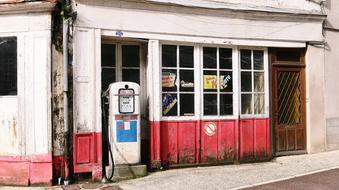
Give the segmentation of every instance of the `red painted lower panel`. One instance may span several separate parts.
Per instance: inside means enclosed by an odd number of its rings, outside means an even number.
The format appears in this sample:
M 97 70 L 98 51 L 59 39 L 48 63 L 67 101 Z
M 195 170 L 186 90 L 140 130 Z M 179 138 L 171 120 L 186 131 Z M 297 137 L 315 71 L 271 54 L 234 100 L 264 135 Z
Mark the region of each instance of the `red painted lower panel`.
M 206 163 L 218 163 L 233 162 L 237 160 L 242 161 L 250 161 L 263 160 L 270 157 L 270 140 L 269 119 L 251 119 L 229 120 L 172 121 L 150 122 L 151 136 L 150 142 L 151 150 L 151 164 L 160 162 L 164 166 Z
M 48 185 L 52 185 L 52 156 L 48 154 L 44 155 L 22 156 L 12 156 L 14 157 L 8 156 L 0 157 L 0 184 L 11 185 L 30 185 L 30 184 L 34 185 L 41 184 Z
M 77 173 L 92 172 L 92 178 L 95 179 L 101 179 L 102 175 L 102 147 L 101 149 L 102 144 L 101 133 L 91 132 L 86 132 L 84 133 L 80 133 L 74 134 L 73 141 L 73 157 L 74 173 Z

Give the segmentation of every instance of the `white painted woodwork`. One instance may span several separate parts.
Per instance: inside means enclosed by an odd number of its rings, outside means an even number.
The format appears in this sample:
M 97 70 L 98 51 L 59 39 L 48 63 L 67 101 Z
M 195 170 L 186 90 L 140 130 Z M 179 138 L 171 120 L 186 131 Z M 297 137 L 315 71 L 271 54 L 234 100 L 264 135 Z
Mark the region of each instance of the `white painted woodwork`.
M 0 96 L 0 120 L 5 124 L 0 129 L 0 156 L 9 155 L 22 155 L 45 154 L 51 153 L 51 76 L 51 21 L 51 17 L 50 13 L 29 13 L 23 14 L 0 15 L 0 25 L 5 26 L 0 28 L 0 37 L 11 36 L 17 37 L 17 66 L 18 96 Z

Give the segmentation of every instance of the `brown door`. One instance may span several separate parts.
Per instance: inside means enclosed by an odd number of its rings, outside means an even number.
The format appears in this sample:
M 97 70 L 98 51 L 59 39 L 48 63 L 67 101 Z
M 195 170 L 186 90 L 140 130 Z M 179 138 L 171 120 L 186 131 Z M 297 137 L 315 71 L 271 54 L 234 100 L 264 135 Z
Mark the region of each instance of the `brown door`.
M 271 65 L 272 73 L 271 71 L 272 83 L 272 105 L 273 111 L 272 115 L 273 119 L 274 137 L 275 151 L 276 155 L 282 155 L 306 153 L 306 128 L 305 99 L 305 76 L 304 51 L 301 49 L 271 49 Z

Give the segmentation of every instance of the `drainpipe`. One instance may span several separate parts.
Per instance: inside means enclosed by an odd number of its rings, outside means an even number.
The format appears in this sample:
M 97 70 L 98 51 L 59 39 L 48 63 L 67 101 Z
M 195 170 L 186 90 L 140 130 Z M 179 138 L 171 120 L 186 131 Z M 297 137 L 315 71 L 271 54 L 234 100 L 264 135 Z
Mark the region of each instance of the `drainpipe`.
M 63 95 L 64 103 L 63 101 L 64 111 L 64 132 L 66 140 L 63 142 L 65 142 L 64 147 L 64 158 L 66 158 L 65 163 L 65 182 L 64 180 L 65 185 L 68 185 L 69 175 L 68 156 L 69 156 L 68 151 L 68 145 L 69 125 L 69 121 L 68 112 L 69 114 L 68 107 L 68 34 L 69 24 L 70 18 L 63 20 L 63 83 Z

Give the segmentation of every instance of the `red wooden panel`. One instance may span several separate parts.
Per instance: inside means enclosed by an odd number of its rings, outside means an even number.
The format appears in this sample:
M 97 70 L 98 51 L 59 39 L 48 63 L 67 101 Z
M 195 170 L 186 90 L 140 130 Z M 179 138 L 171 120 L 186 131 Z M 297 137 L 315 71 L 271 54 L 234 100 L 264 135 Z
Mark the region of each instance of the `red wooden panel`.
M 255 136 L 254 140 L 255 144 L 254 143 L 254 148 L 256 159 L 261 160 L 266 158 L 269 154 L 269 142 L 267 136 L 269 135 L 269 131 L 268 128 L 269 128 L 267 119 L 254 119 L 254 124 Z
M 161 159 L 164 165 L 165 164 L 176 164 L 178 163 L 177 159 L 178 160 L 177 135 L 177 122 L 161 122 Z
M 253 119 L 242 119 L 238 122 L 240 122 L 239 126 L 240 128 L 240 160 L 246 161 L 255 159 L 254 158 L 254 132 L 253 127 L 254 129 L 253 123 Z
M 183 121 L 185 122 L 180 121 L 179 123 L 178 121 L 178 129 L 177 127 L 178 133 L 177 135 L 178 139 L 178 150 L 179 164 L 188 164 L 194 163 L 196 162 L 195 157 L 196 159 L 196 132 L 197 122 L 195 121 Z
M 222 162 L 233 161 L 237 158 L 237 141 L 238 143 L 237 134 L 237 129 L 238 129 L 236 120 L 225 120 L 219 122 L 219 131 L 218 136 L 219 134 L 218 141 L 219 139 L 218 146 L 218 160 Z
M 151 121 L 149 122 L 150 132 L 150 151 L 151 167 L 154 168 L 159 167 L 160 162 L 161 158 L 161 148 L 160 139 L 161 135 L 160 128 L 160 121 Z
M 217 162 L 218 160 L 218 136 L 220 136 L 219 123 L 218 121 L 202 121 L 201 130 L 201 162 L 204 163 L 210 163 Z M 214 129 L 210 126 L 215 126 L 216 128 Z M 212 132 L 215 130 L 214 135 Z M 213 131 L 211 132 L 208 131 Z
M 83 136 L 78 136 L 76 140 L 76 164 L 80 164 L 89 163 L 91 159 L 91 153 L 90 155 L 91 149 L 91 141 L 92 135 L 81 135 Z

